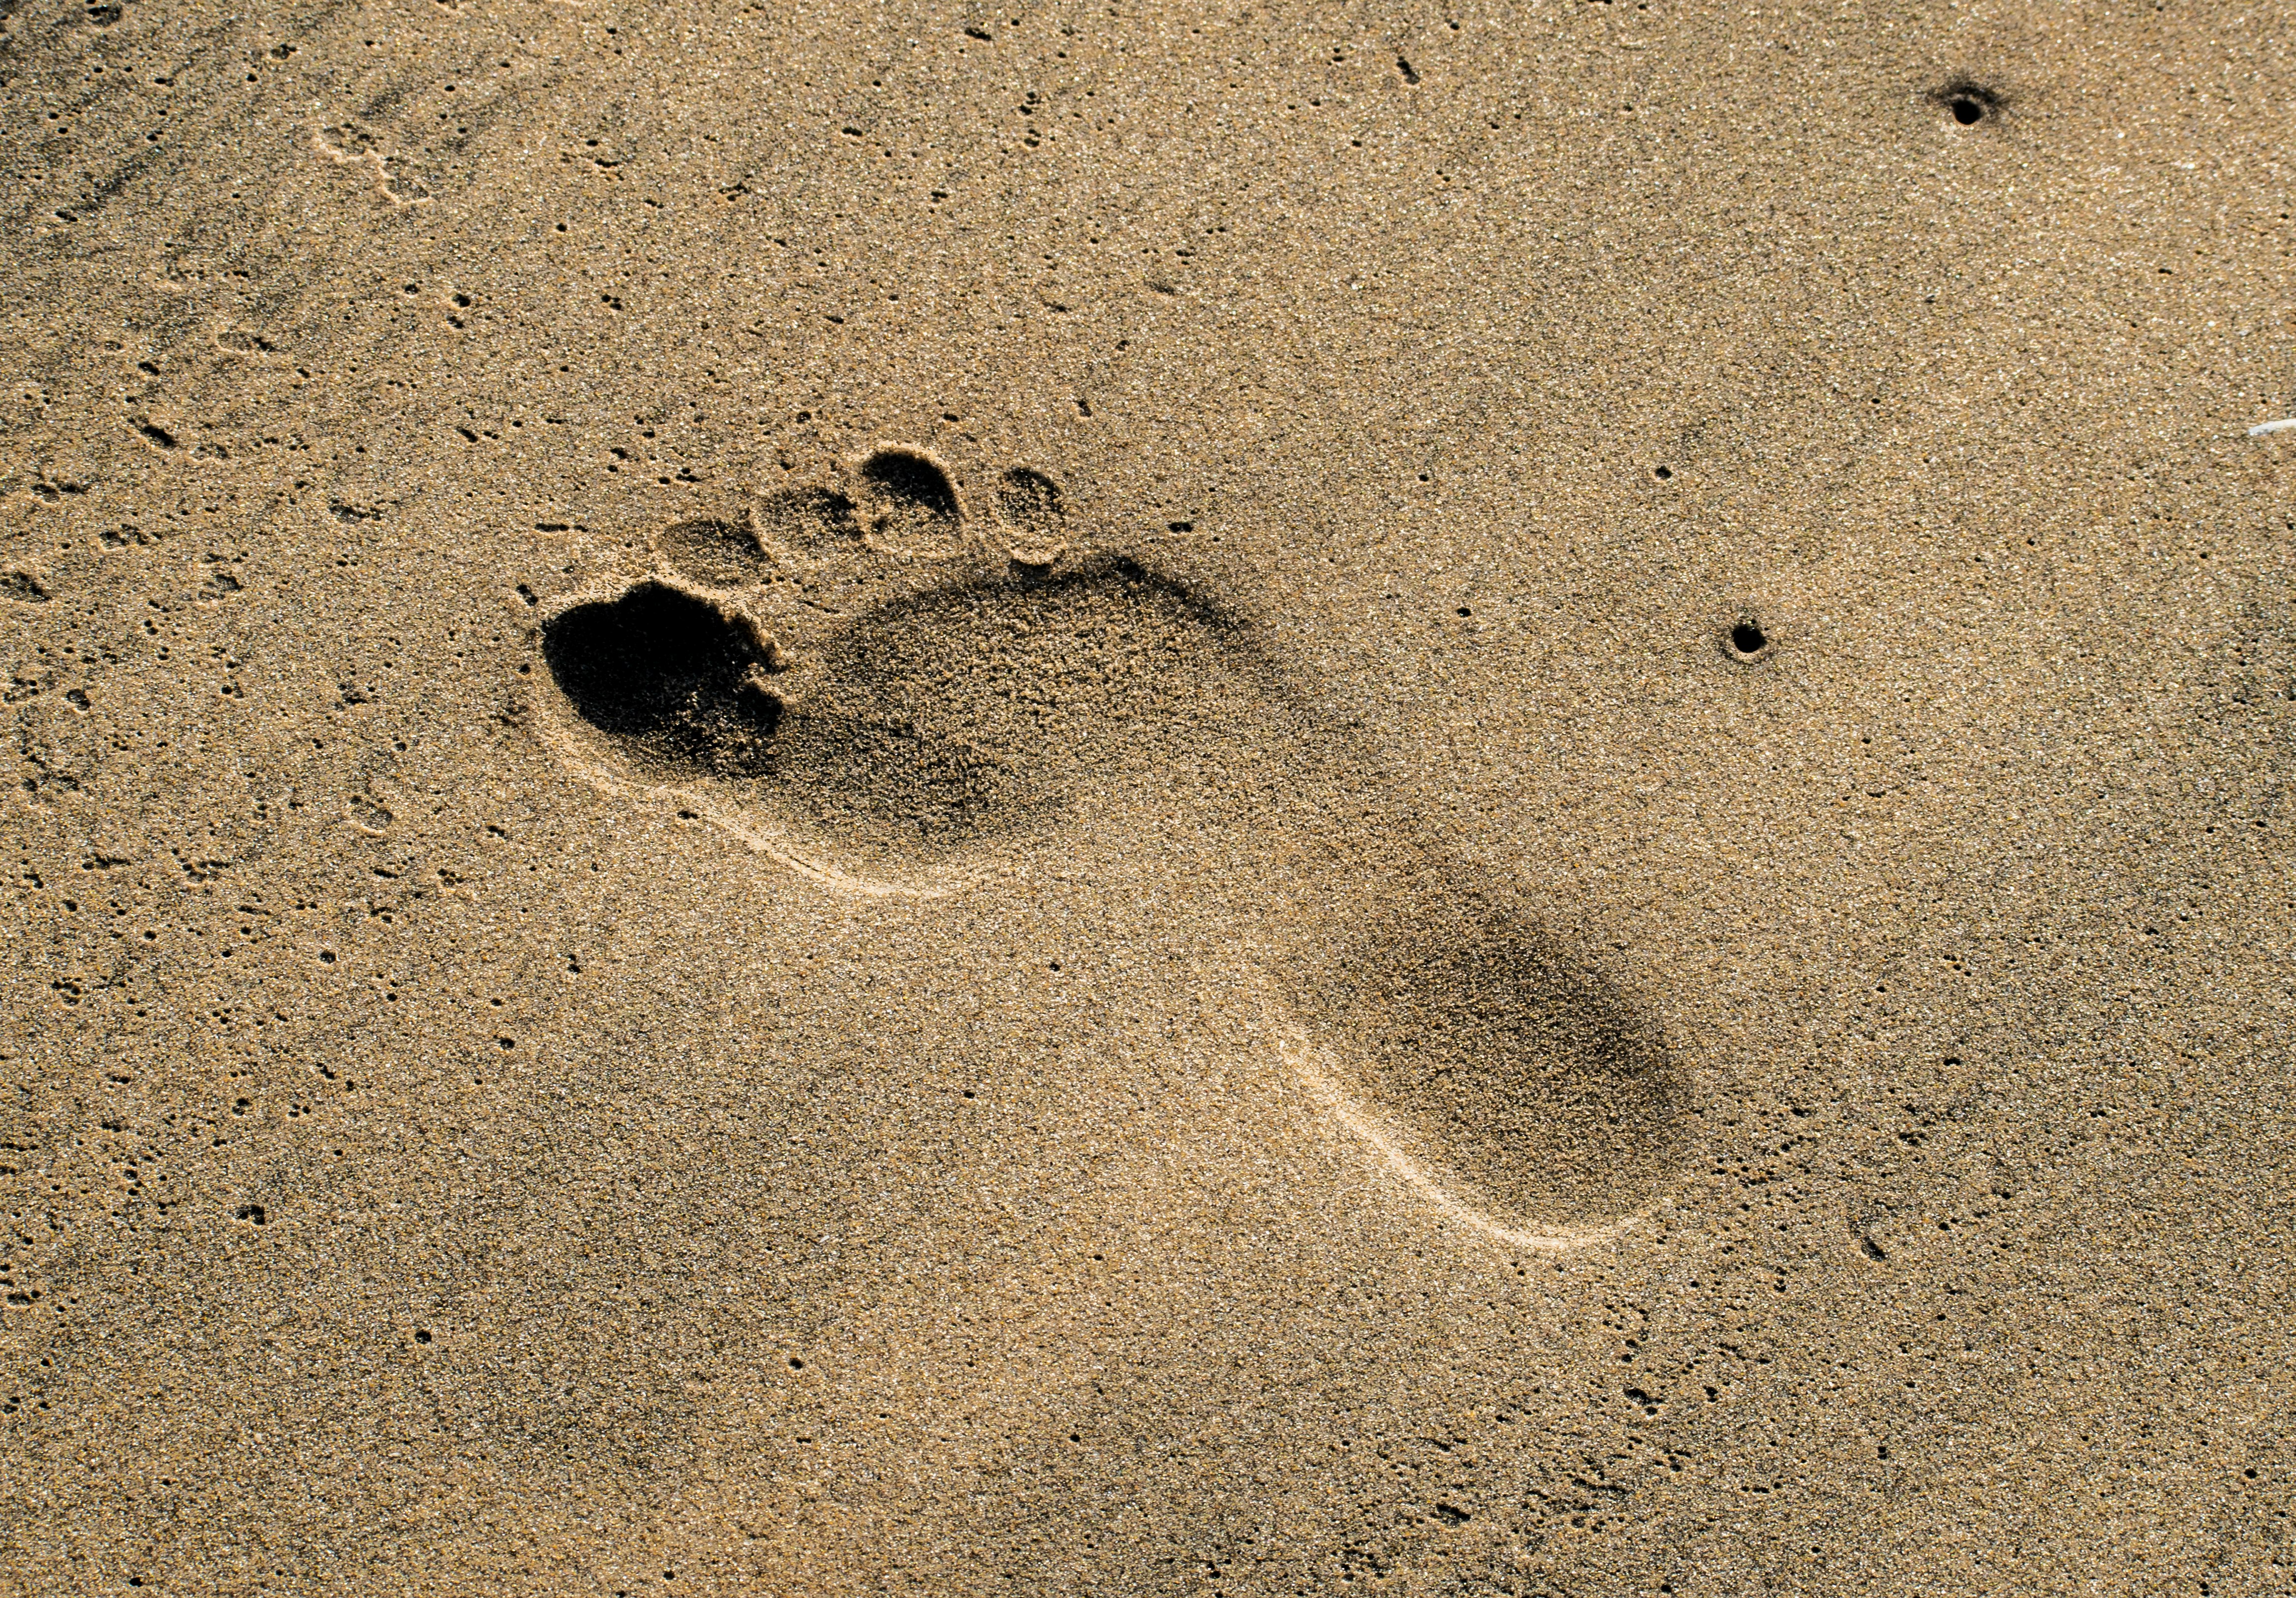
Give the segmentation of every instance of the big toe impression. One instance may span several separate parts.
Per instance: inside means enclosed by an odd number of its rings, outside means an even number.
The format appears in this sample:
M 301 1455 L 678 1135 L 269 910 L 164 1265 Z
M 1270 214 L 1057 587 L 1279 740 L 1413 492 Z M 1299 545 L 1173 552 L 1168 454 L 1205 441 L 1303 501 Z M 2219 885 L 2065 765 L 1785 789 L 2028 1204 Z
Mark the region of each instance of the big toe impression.
M 542 628 L 545 662 L 575 713 L 638 762 L 687 775 L 750 776 L 766 771 L 782 702 L 763 683 L 771 653 L 751 623 L 702 599 L 662 584 L 644 581 L 615 599 L 580 603 L 550 619 Z

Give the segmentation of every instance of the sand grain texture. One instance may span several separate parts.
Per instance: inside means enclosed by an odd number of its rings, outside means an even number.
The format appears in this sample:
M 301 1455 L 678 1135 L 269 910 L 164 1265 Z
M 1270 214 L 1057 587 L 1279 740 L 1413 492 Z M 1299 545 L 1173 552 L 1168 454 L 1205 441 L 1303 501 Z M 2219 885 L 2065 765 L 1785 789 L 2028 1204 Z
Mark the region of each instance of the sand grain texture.
M 2287 143 L 2296 37 L 2270 8 L 2194 4 L 820 7 L 416 3 L 222 11 L 135 0 L 0 14 L 7 206 L 0 570 L 10 737 L 0 1115 L 0 1592 L 47 1593 L 2271 1594 L 2292 1578 L 2291 776 L 2296 766 L 2296 259 Z

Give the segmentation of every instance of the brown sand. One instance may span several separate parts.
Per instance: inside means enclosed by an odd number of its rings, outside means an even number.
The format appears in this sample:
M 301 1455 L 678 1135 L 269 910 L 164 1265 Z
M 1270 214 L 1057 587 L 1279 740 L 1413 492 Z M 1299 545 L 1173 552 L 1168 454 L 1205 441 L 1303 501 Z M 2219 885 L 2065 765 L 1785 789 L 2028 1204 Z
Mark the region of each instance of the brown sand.
M 10 657 L 0 1589 L 28 1593 L 2254 1594 L 2291 1590 L 2292 873 L 2296 434 L 2246 430 L 2296 412 L 2295 24 L 2252 4 L 1362 6 L 381 4 L 270 10 L 27 1 L 5 19 L 7 383 L 0 587 Z

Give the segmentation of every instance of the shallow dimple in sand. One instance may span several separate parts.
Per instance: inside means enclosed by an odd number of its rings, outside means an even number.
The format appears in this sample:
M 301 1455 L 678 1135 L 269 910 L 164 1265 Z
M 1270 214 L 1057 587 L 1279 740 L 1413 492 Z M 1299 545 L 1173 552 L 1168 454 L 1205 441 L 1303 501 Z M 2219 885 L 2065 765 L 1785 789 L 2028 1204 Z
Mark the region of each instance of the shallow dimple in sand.
M 2290 1415 L 2287 841 L 2296 624 L 2288 31 L 2252 8 L 1736 10 L 1652 4 L 1440 12 L 358 7 L 229 15 L 133 4 L 0 16 L 10 202 L 0 512 L 9 949 L 0 1066 L 0 1587 L 34 1592 L 2265 1593 L 2284 1587 Z

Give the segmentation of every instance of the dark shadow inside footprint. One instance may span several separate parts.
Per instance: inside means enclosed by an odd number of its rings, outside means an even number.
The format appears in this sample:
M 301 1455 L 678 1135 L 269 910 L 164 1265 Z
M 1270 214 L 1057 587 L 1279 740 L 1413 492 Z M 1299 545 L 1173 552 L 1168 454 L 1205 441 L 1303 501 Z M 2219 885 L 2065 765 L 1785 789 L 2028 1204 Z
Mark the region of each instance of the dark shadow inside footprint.
M 1669 1183 L 1686 1133 L 1688 1082 L 1648 1020 L 1601 975 L 1569 966 L 1526 917 L 1432 889 L 1423 902 L 1369 919 L 1340 951 L 1300 973 L 1300 1006 L 1342 1067 L 1352 1060 L 1364 1107 L 1404 1133 L 1404 1142 L 1498 1212 L 1538 1223 L 1583 1226 L 1613 1219 L 1646 1203 Z
M 759 775 L 768 769 L 774 734 L 783 717 L 783 705 L 763 679 L 772 667 L 769 650 L 751 623 L 704 600 L 660 583 L 647 581 L 613 600 L 578 604 L 545 623 L 542 639 L 545 665 L 575 711 L 641 762 L 685 773 L 734 777 Z

